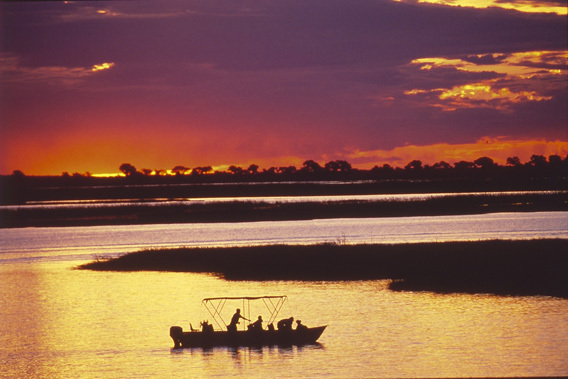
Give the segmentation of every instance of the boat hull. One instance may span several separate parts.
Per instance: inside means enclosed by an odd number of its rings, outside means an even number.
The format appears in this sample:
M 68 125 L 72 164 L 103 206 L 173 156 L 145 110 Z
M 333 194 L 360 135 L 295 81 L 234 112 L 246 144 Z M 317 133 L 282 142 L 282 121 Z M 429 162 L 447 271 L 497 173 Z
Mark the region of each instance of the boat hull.
M 199 347 L 232 346 L 259 346 L 282 345 L 286 346 L 295 345 L 303 345 L 314 344 L 324 331 L 326 326 L 313 327 L 302 330 L 272 330 L 250 331 L 234 331 L 230 332 L 226 331 L 198 331 L 184 332 L 180 326 L 172 326 L 170 329 L 170 335 L 174 342 L 174 348 Z

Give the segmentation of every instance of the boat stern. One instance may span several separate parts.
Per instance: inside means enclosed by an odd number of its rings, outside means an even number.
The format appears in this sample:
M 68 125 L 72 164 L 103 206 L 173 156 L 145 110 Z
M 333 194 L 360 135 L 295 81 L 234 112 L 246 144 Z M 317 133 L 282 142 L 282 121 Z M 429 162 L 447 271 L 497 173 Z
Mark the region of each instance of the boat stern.
M 174 348 L 181 348 L 182 344 L 183 330 L 183 328 L 179 326 L 171 326 L 170 329 L 170 337 L 173 339 L 174 343 Z

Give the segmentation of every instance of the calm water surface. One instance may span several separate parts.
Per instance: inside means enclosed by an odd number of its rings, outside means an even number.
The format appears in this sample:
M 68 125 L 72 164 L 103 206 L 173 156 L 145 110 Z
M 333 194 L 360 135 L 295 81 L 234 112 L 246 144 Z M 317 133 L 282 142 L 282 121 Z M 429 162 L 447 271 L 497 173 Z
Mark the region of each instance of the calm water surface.
M 283 196 L 254 196 L 195 198 L 159 198 L 142 200 L 126 199 L 107 199 L 73 200 L 31 201 L 21 205 L 0 205 L 0 209 L 12 210 L 21 209 L 45 209 L 78 208 L 109 207 L 147 206 L 162 205 L 179 205 L 236 202 L 259 202 L 273 204 L 279 203 L 322 202 L 334 202 L 353 201 L 366 202 L 379 201 L 383 202 L 400 201 L 412 201 L 416 202 L 439 198 L 461 196 L 478 196 L 543 195 L 561 193 L 566 191 L 502 191 L 498 192 L 475 192 L 455 193 L 451 192 L 443 193 L 398 194 L 336 195 Z
M 566 212 L 529 213 L 421 218 L 341 220 L 263 223 L 7 229 L 0 231 L 0 347 L 1 377 L 67 378 L 150 377 L 345 377 L 551 376 L 568 374 L 568 300 L 549 297 L 502 297 L 490 295 L 441 295 L 424 292 L 393 292 L 387 289 L 387 281 L 329 282 L 229 282 L 204 274 L 153 272 L 129 273 L 96 272 L 73 270 L 76 265 L 91 260 L 95 254 L 112 254 L 150 246 L 221 245 L 281 242 L 301 243 L 331 241 L 341 237 L 348 242 L 403 242 L 421 240 L 483 239 L 510 233 L 508 238 L 524 238 L 528 235 L 552 234 L 567 239 L 568 217 Z M 201 304 L 202 297 L 285 295 L 289 296 L 281 315 L 299 318 L 309 326 L 329 324 L 318 345 L 305 347 L 228 348 L 171 350 L 173 343 L 168 334 L 170 325 L 190 326 L 211 318 Z
M 227 246 L 284 243 L 282 244 L 303 244 L 327 242 L 364 243 L 396 243 L 457 241 L 501 239 L 568 238 L 568 212 L 532 212 L 528 213 L 495 213 L 475 215 L 447 216 L 436 216 L 341 219 L 324 219 L 289 221 L 225 223 L 133 225 L 68 227 L 51 227 L 0 229 L 0 262 L 14 261 L 74 259 L 104 257 L 146 248 L 190 246 Z

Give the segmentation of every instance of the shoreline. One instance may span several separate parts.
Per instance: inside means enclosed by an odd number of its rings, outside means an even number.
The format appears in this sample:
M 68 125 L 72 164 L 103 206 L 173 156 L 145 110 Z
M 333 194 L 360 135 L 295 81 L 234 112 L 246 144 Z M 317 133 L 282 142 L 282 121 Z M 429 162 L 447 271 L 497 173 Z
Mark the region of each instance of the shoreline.
M 450 196 L 417 201 L 393 200 L 381 200 L 365 201 L 355 200 L 287 203 L 283 202 L 242 201 L 201 203 L 191 202 L 176 204 L 130 205 L 117 207 L 113 206 L 106 206 L 54 208 L 35 208 L 29 209 L 24 206 L 19 206 L 0 208 L 0 228 L 85 226 L 108 225 L 188 223 L 240 222 L 348 218 L 426 216 L 491 213 L 504 212 L 568 211 L 568 191 L 528 194 L 490 194 L 474 195 L 457 193 Z
M 370 244 L 352 245 L 336 243 L 309 245 L 278 245 L 216 248 L 186 248 L 143 250 L 107 260 L 99 260 L 82 265 L 76 269 L 104 271 L 155 271 L 209 273 L 230 281 L 349 281 L 390 279 L 389 289 L 396 291 L 428 291 L 440 293 L 485 293 L 516 296 L 553 296 L 568 299 L 568 239 L 536 239 L 523 241 L 499 240 L 463 242 L 395 244 Z

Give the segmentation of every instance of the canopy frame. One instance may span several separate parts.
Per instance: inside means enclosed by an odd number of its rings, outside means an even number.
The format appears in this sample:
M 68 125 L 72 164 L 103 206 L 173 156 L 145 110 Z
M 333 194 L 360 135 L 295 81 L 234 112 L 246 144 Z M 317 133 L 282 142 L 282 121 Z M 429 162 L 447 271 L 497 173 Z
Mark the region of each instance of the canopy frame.
M 232 303 L 242 302 L 242 312 L 249 320 L 249 324 L 251 319 L 250 314 L 250 302 L 261 300 L 264 304 L 269 313 L 268 324 L 273 323 L 276 319 L 279 313 L 287 299 L 286 294 L 281 296 L 268 296 L 246 297 L 218 297 L 206 298 L 202 300 L 202 303 L 212 317 L 217 326 L 222 330 L 227 330 L 228 323 L 224 320 L 221 314 L 227 302 L 228 301 Z

